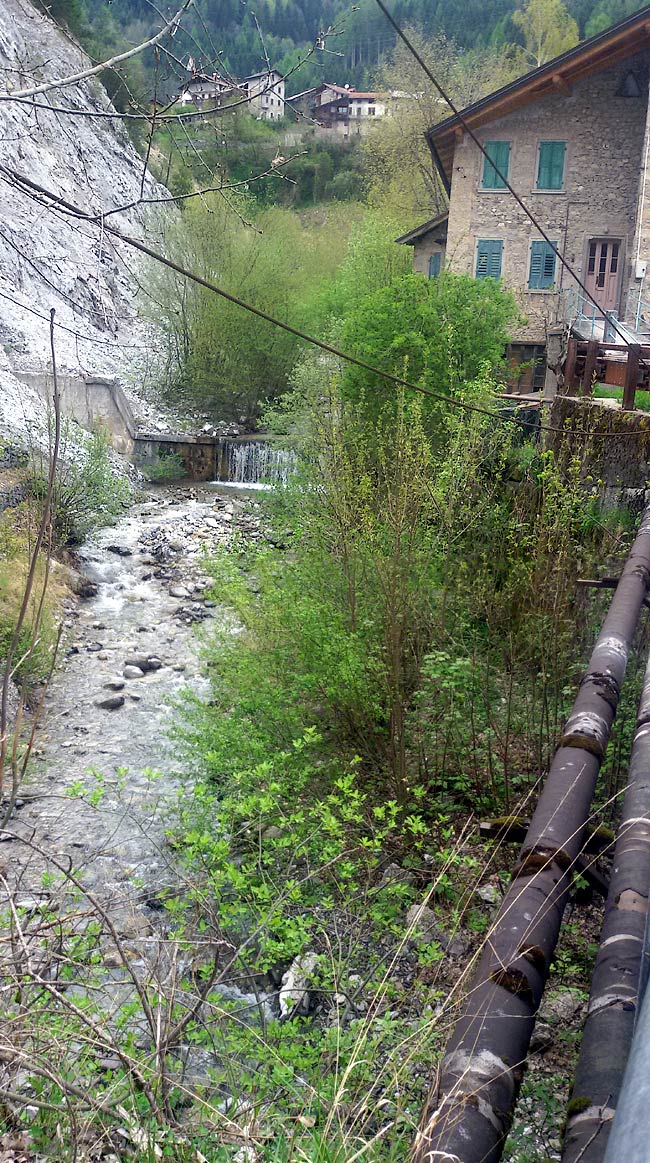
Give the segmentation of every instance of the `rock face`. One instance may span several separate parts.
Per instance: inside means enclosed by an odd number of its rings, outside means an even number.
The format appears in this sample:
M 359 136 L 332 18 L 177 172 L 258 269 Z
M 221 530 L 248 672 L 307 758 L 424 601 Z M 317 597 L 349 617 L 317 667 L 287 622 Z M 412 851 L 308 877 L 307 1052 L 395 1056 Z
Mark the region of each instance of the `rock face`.
M 0 290 L 3 294 L 0 324 L 0 428 L 19 431 L 39 407 L 29 390 L 15 380 L 11 372 L 41 372 L 49 366 L 49 311 L 54 306 L 58 323 L 71 330 L 56 330 L 57 363 L 62 374 L 119 373 L 128 364 L 138 364 L 146 338 L 134 305 L 135 282 L 127 267 L 139 266 L 133 252 L 120 251 L 102 230 L 51 211 L 12 184 L 10 176 L 0 174 Z M 51 108 L 104 113 L 113 109 L 97 78 L 79 84 L 53 89 L 26 102 L 0 101 L 0 133 L 3 165 L 97 216 L 138 199 L 144 166 L 118 118 L 68 116 Z M 90 65 L 89 59 L 52 20 L 26 0 L 4 0 L 0 6 L 0 66 L 4 90 L 18 92 L 77 73 Z M 155 245 L 157 214 L 142 208 L 111 216 L 111 223 L 131 233 L 142 234 L 145 222 Z M 146 175 L 144 198 L 167 194 Z

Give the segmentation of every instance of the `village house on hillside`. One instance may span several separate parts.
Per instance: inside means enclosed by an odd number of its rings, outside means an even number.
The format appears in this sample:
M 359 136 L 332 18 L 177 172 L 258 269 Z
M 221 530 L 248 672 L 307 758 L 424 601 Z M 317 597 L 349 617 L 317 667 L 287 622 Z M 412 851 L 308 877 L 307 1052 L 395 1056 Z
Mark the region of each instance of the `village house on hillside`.
M 287 105 L 300 115 L 307 117 L 319 128 L 343 137 L 365 134 L 378 119 L 391 114 L 398 101 L 418 99 L 418 95 L 397 91 L 380 92 L 376 91 L 359 92 L 348 85 L 341 86 L 330 83 L 324 83 L 287 99 Z
M 285 115 L 285 82 L 283 76 L 276 70 L 272 69 L 249 75 L 239 82 L 225 78 L 217 73 L 209 74 L 196 69 L 190 58 L 191 76 L 178 98 L 180 104 L 191 104 L 198 108 L 215 108 L 232 106 L 240 102 L 247 102 L 247 108 L 251 114 L 262 120 L 278 120 Z
M 449 198 L 449 210 L 398 239 L 414 248 L 414 268 L 434 278 L 445 266 L 453 271 L 499 279 L 516 294 L 526 321 L 514 338 L 512 357 L 537 365 L 534 387 L 542 385 L 548 329 L 566 322 L 582 337 L 609 338 L 607 317 L 625 321 L 628 343 L 650 332 L 650 174 L 650 6 L 645 9 L 464 109 L 461 116 L 487 151 L 486 159 L 455 115 L 432 127 L 427 135 L 435 166 Z M 506 177 L 597 302 L 597 308 L 585 296 L 505 186 L 501 176 Z
M 312 106 L 312 116 L 316 122 L 325 128 L 332 129 L 345 136 L 352 134 L 362 134 L 376 118 L 384 117 L 386 110 L 386 103 L 377 92 L 359 92 L 348 86 L 340 86 L 329 84 L 323 84 L 314 91 Z

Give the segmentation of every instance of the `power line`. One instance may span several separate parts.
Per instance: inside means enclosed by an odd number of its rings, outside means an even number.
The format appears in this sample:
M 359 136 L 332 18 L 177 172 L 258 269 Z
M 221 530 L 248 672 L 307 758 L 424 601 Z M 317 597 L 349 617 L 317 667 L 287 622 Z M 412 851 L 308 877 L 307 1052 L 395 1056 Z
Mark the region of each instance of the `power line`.
M 104 230 L 125 244 L 137 250 L 186 279 L 204 288 L 253 315 L 311 345 L 316 347 L 341 360 L 397 385 L 463 411 L 486 416 L 494 419 L 497 414 L 488 408 L 462 401 L 416 384 L 392 373 L 379 368 L 291 325 L 250 304 L 150 247 L 142 241 L 124 233 L 112 225 L 104 224 Z M 76 218 L 99 225 L 80 208 L 1 163 L 0 172 L 13 187 L 34 198 L 40 205 L 69 214 Z M 595 439 L 619 439 L 629 436 L 641 436 L 647 434 L 640 431 L 621 433 L 600 433 L 574 429 L 573 434 Z M 566 435 L 566 429 L 540 424 L 540 431 Z M 518 423 L 517 417 L 503 414 L 500 418 L 507 422 Z M 49 201 L 43 203 L 43 197 Z
M 449 95 L 438 81 L 420 53 L 389 11 L 382 0 L 375 1 L 397 34 L 420 66 L 470 138 L 490 164 L 499 178 L 563 266 L 589 301 L 600 310 L 601 306 L 576 273 L 574 269 L 549 236 L 533 213 L 527 206 L 507 178 L 490 157 L 487 151 L 454 103 Z M 610 325 L 628 347 L 629 341 L 614 319 L 608 317 Z
M 128 349 L 143 352 L 147 349 L 141 345 L 129 344 L 88 336 L 55 320 L 54 325 L 57 329 L 68 333 L 80 341 L 124 350 Z M 0 297 L 11 303 L 19 309 L 29 313 L 50 324 L 50 316 L 46 315 L 34 308 L 22 303 L 13 296 L 0 289 Z

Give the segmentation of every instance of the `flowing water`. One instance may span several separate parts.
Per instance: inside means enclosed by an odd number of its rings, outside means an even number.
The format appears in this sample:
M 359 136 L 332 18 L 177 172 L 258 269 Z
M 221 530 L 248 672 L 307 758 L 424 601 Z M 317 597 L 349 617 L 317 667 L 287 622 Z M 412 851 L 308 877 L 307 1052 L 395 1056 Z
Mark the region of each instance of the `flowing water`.
M 137 980 L 170 997 L 194 973 L 195 958 L 214 955 L 205 935 L 188 947 L 179 945 L 172 932 L 173 919 L 163 907 L 168 894 L 183 896 L 182 873 L 165 833 L 174 823 L 174 804 L 181 790 L 191 794 L 169 736 L 178 714 L 175 704 L 185 689 L 204 695 L 210 689 L 202 673 L 196 623 L 234 627 L 210 596 L 203 564 L 203 551 L 229 542 L 234 526 L 253 541 L 261 535 L 254 500 L 220 496 L 207 486 L 198 497 L 189 490 L 160 491 L 132 509 L 115 527 L 96 534 L 79 553 L 84 574 L 98 586 L 96 596 L 82 601 L 70 600 L 61 660 L 48 691 L 31 773 L 21 790 L 14 816 L 0 840 L 0 913 L 6 913 L 11 893 L 23 916 L 23 930 L 38 952 L 39 917 L 54 915 L 66 947 L 100 918 L 94 945 L 96 961 L 80 964 L 66 986 L 64 1004 L 91 1005 L 117 1040 L 130 1031 L 145 1051 L 153 1037 L 133 981 Z M 196 1047 L 191 1041 L 173 1048 L 187 1086 L 208 1086 L 219 1057 L 215 1048 Z M 246 993 L 244 981 L 215 981 L 214 990 L 240 1006 L 243 1022 L 266 1020 L 272 1012 L 266 995 Z M 20 980 L 13 943 L 0 939 L 0 981 Z M 66 1060 L 74 1073 L 77 1050 L 72 1044 Z M 83 892 L 76 893 L 64 870 L 71 871 Z M 44 973 L 58 972 L 48 952 Z M 120 1025 L 128 1009 L 130 1026 Z
M 155 493 L 147 503 L 135 505 L 116 527 L 99 532 L 80 551 L 82 571 L 98 586 L 95 598 L 71 603 L 59 664 L 47 694 L 43 716 L 37 733 L 31 774 L 20 792 L 18 807 L 0 850 L 22 891 L 39 893 L 48 860 L 20 841 L 28 840 L 61 863 L 77 869 L 85 886 L 115 904 L 120 913 L 175 876 L 172 856 L 164 841 L 165 812 L 179 790 L 178 760 L 168 733 L 177 713 L 174 704 L 185 688 L 206 694 L 208 685 L 202 674 L 195 623 L 224 617 L 207 595 L 208 581 L 201 564 L 204 547 L 227 543 L 240 508 L 245 531 L 254 521 L 237 500 L 227 502 L 207 489 L 200 500 L 171 491 Z M 124 668 L 133 664 L 136 654 L 153 664 L 144 674 L 124 677 Z M 114 709 L 100 705 L 108 699 L 118 704 Z
M 221 439 L 218 445 L 218 460 L 221 482 L 248 488 L 269 488 L 275 486 L 286 486 L 292 472 L 296 469 L 297 459 L 294 452 L 259 440 L 237 440 Z

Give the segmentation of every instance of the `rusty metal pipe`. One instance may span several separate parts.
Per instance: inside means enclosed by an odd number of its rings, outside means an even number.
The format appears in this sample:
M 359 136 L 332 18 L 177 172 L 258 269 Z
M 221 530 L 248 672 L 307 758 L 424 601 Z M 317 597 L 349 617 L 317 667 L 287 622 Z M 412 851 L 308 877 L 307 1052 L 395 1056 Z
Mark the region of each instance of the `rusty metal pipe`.
M 650 659 L 644 679 L 620 825 L 618 831 L 598 953 L 593 973 L 587 1018 L 584 1027 L 566 1131 L 562 1163 L 603 1163 L 614 1113 L 617 1107 L 633 1035 L 638 1006 L 646 920 L 650 890 Z
M 571 881 L 572 868 L 580 852 L 597 776 L 610 734 L 633 637 L 650 583 L 650 505 L 645 512 L 554 758 L 505 897 L 486 939 L 474 982 L 466 998 L 440 1066 L 437 1090 L 427 1105 L 412 1154 L 413 1163 L 496 1163 L 500 1158 L 523 1075 L 534 1022 L 548 974 Z

